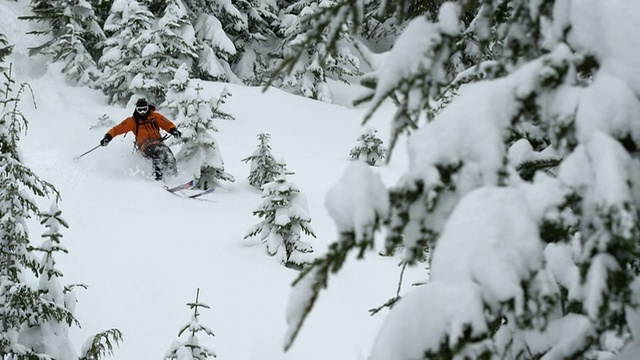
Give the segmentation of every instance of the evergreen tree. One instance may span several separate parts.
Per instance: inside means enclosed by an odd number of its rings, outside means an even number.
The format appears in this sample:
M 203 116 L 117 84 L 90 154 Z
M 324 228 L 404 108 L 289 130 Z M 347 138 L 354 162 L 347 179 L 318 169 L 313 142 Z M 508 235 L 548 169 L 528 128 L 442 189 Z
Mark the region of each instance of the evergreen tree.
M 235 178 L 224 170 L 224 161 L 222 157 L 216 140 L 212 133 L 218 131 L 213 122 L 221 114 L 229 115 L 218 109 L 224 102 L 224 98 L 228 95 L 225 90 L 219 99 L 204 100 L 202 93 L 202 87 L 198 83 L 196 88 L 191 86 L 186 89 L 177 106 L 179 115 L 176 119 L 180 124 L 179 126 L 182 130 L 182 139 L 183 143 L 176 157 L 179 166 L 185 171 L 192 174 L 197 181 L 197 186 L 205 189 L 214 185 L 220 180 L 234 182 Z M 178 79 L 174 84 L 180 84 Z
M 380 0 L 367 1 L 363 10 L 363 19 L 362 24 L 358 31 L 360 36 L 370 49 L 377 53 L 388 51 L 399 34 L 404 24 L 403 22 L 399 22 L 392 14 L 385 13 L 381 14 L 380 10 L 381 4 Z
M 348 83 L 348 77 L 360 74 L 359 66 L 359 59 L 350 52 L 354 42 L 350 34 L 351 22 L 343 18 L 341 13 L 325 14 L 324 8 L 332 8 L 336 1 L 303 0 L 292 4 L 285 9 L 281 21 L 280 34 L 282 41 L 277 50 L 278 57 L 282 59 L 272 66 L 277 69 L 270 82 L 277 86 L 291 91 L 296 94 L 327 102 L 333 102 L 333 97 L 328 86 L 328 79 L 342 81 Z M 329 29 L 318 26 L 336 16 L 345 22 Z M 310 34 L 305 33 L 309 27 L 318 32 Z M 327 41 L 332 41 L 333 47 L 324 46 Z M 280 71 L 286 68 L 286 73 Z
M 110 10 L 112 5 L 115 0 L 88 0 L 91 6 L 95 13 L 97 22 L 98 22 L 100 28 L 103 29 L 106 20 L 110 14 Z M 96 54 L 92 54 L 95 59 L 99 59 L 101 53 Z
M 252 155 L 241 160 L 245 162 L 250 162 L 250 173 L 248 177 L 250 185 L 259 189 L 266 183 L 273 182 L 280 173 L 280 166 L 274 157 L 271 152 L 271 147 L 269 144 L 270 138 L 270 134 L 266 133 L 261 133 L 257 135 L 259 142 L 257 148 Z
M 185 92 L 191 87 L 190 68 L 184 62 L 176 71 L 172 80 L 168 84 L 167 93 L 165 97 L 165 101 L 160 105 L 160 107 L 169 109 L 171 118 L 172 118 L 178 123 L 182 123 L 186 121 L 186 104 L 189 102 L 184 99 Z
M 65 247 L 61 245 L 62 234 L 59 232 L 61 227 L 69 228 L 62 216 L 55 201 L 48 212 L 43 212 L 41 222 L 47 229 L 42 236 L 46 240 L 39 246 L 31 250 L 44 252 L 38 268 L 40 276 L 38 289 L 41 299 L 56 306 L 61 314 L 65 315 L 64 321 L 54 318 L 35 324 L 30 324 L 21 331 L 17 342 L 41 354 L 46 354 L 56 359 L 76 360 L 78 357 L 68 335 L 69 321 L 77 322 L 73 316 L 75 308 L 76 297 L 72 289 L 67 287 L 63 288 L 60 282 L 63 274 L 56 266 L 55 254 L 59 252 L 68 253 Z
M 186 5 L 195 17 L 194 27 L 198 43 L 198 62 L 193 71 L 195 78 L 206 80 L 241 83 L 240 79 L 231 71 L 230 59 L 238 52 L 227 29 L 235 27 L 242 21 L 242 16 L 232 2 L 220 0 L 207 1 L 203 0 L 185 0 Z
M 183 326 L 179 332 L 178 337 L 182 336 L 183 333 L 188 330 L 189 334 L 187 341 L 182 342 L 178 340 L 173 343 L 167 352 L 164 359 L 167 360 L 204 360 L 212 357 L 214 358 L 218 356 L 210 349 L 204 346 L 200 345 L 200 341 L 197 334 L 203 332 L 207 335 L 214 337 L 216 335 L 207 327 L 201 324 L 200 323 L 198 318 L 200 315 L 198 308 L 211 309 L 208 305 L 200 302 L 199 297 L 200 290 L 197 289 L 196 299 L 194 303 L 190 303 L 186 304 L 194 311 L 191 321 Z
M 91 4 L 83 0 L 61 0 L 53 1 L 31 0 L 31 15 L 21 17 L 21 19 L 42 23 L 42 28 L 28 32 L 35 35 L 43 36 L 47 39 L 44 43 L 30 49 L 30 54 L 41 54 L 53 56 L 54 61 L 62 61 L 66 64 L 63 70 L 72 84 L 90 84 L 96 81 L 100 75 L 97 73 L 95 60 L 98 53 L 100 44 L 105 37 Z
M 230 65 L 233 72 L 244 84 L 257 85 L 263 84 L 268 71 L 271 48 L 276 44 L 278 37 L 276 33 L 279 22 L 278 15 L 279 9 L 275 0 L 240 0 L 235 3 L 241 19 L 235 26 L 226 26 L 225 30 L 229 33 L 237 52 L 230 58 Z
M 26 84 L 21 84 L 16 92 L 10 70 L 4 74 L 5 82 L 0 103 L 2 107 L 0 113 L 0 314 L 2 319 L 0 335 L 0 359 L 41 359 L 76 360 L 77 355 L 68 337 L 68 327 L 78 323 L 73 314 L 76 300 L 72 290 L 73 286 L 62 288 L 60 281 L 63 273 L 56 267 L 55 252 L 67 252 L 60 242 L 60 227 L 67 227 L 55 202 L 48 211 L 41 211 L 34 197 L 54 197 L 58 200 L 60 195 L 54 186 L 40 178 L 22 163 L 19 146 L 20 134 L 26 130 L 27 120 L 18 107 L 21 95 L 31 88 Z M 43 236 L 45 240 L 40 247 L 33 246 L 29 238 L 26 221 L 31 218 L 40 219 L 46 230 Z M 121 340 L 120 330 L 113 329 L 94 336 L 110 345 Z M 83 354 L 82 360 L 98 360 L 104 353 L 91 346 Z M 39 278 L 39 284 L 36 288 L 29 283 L 28 278 Z M 45 253 L 40 260 L 34 252 L 39 251 Z
M 71 84 L 78 85 L 87 85 L 93 87 L 99 87 L 98 82 L 101 75 L 94 60 L 84 46 L 82 42 L 83 40 L 70 23 L 66 26 L 67 32 L 61 36 L 55 53 L 53 59 L 55 61 L 64 61 L 63 73 L 65 73 L 67 81 Z
M 40 358 L 39 350 L 17 343 L 23 326 L 35 326 L 52 320 L 70 325 L 75 320 L 70 311 L 51 300 L 41 296 L 38 290 L 33 288 L 27 283 L 26 278 L 29 274 L 36 275 L 40 273 L 38 261 L 31 248 L 26 222 L 29 218 L 42 216 L 33 195 L 43 197 L 52 195 L 57 197 L 58 193 L 54 186 L 41 179 L 22 163 L 20 152 L 18 145 L 21 133 L 26 129 L 27 119 L 18 107 L 21 95 L 30 88 L 27 84 L 20 85 L 17 91 L 13 88 L 16 84 L 11 76 L 11 68 L 4 75 L 5 79 L 3 96 L 0 100 L 2 107 L 0 113 L 0 185 L 0 313 L 2 319 L 2 331 L 0 331 L 0 357 Z
M 156 28 L 148 32 L 144 32 L 138 37 L 132 40 L 129 46 L 137 49 L 141 49 L 140 56 L 132 59 L 127 69 L 131 72 L 132 79 L 129 87 L 135 94 L 145 97 L 155 103 L 163 102 L 167 91 L 167 83 L 172 80 L 179 66 L 185 63 L 191 67 L 198 58 L 195 35 L 195 31 L 192 26 L 186 9 L 180 0 L 164 1 L 164 9 Z
M 104 28 L 107 38 L 104 43 L 103 53 L 98 63 L 104 75 L 102 82 L 102 90 L 109 98 L 110 103 L 125 103 L 136 93 L 131 88 L 142 88 L 144 84 L 132 84 L 133 79 L 136 75 L 145 73 L 144 64 L 132 60 L 142 58 L 143 49 L 148 44 L 136 41 L 142 34 L 150 32 L 152 25 L 153 15 L 135 0 L 115 0 L 110 10 L 110 14 L 105 23 Z
M 263 220 L 251 228 L 244 237 L 245 239 L 254 236 L 259 235 L 262 241 L 266 243 L 268 255 L 275 256 L 280 263 L 288 267 L 299 269 L 311 261 L 306 254 L 314 251 L 310 244 L 301 240 L 302 233 L 316 237 L 310 225 L 311 220 L 306 197 L 300 191 L 297 186 L 286 179 L 287 174 L 284 163 L 280 161 L 278 174 L 275 181 L 263 185 L 262 202 L 258 208 L 252 213 Z
M 359 159 L 365 161 L 368 165 L 374 166 L 382 161 L 386 158 L 386 148 L 382 145 L 383 141 L 376 136 L 377 130 L 368 127 L 363 134 L 358 139 L 358 143 L 350 152 L 350 156 L 354 159 Z
M 640 343 L 638 318 L 640 246 L 638 184 L 638 137 L 633 113 L 640 109 L 637 99 L 640 79 L 624 69 L 634 68 L 638 58 L 626 51 L 638 27 L 634 22 L 639 6 L 620 3 L 604 12 L 596 0 L 568 8 L 565 2 L 546 0 L 541 2 L 486 0 L 442 3 L 435 15 L 428 11 L 409 20 L 387 57 L 387 64 L 369 77 L 372 92 L 363 99 L 372 105 L 367 120 L 380 105 L 390 99 L 396 102 L 391 149 L 400 135 L 414 129 L 409 142 L 411 165 L 397 186 L 384 194 L 390 202 L 386 212 L 372 205 L 348 207 L 334 218 L 340 227 L 339 241 L 295 282 L 302 297 L 294 300 L 287 348 L 291 343 L 331 273 L 339 270 L 348 254 L 355 250 L 361 256 L 373 247 L 375 229 L 385 230 L 387 249 L 403 246 L 402 262 L 416 265 L 426 249 L 431 250 L 429 282 L 396 301 L 375 342 L 370 359 L 447 358 L 594 358 L 604 350 L 632 358 Z M 344 1 L 324 12 L 344 14 L 325 23 L 326 28 L 337 28 L 347 17 L 358 17 L 362 1 Z M 406 2 L 387 2 L 382 12 L 412 13 Z M 514 144 L 528 143 L 528 154 L 518 154 Z M 612 344 L 605 340 L 614 334 L 622 341 Z M 442 103 L 442 99 L 457 88 L 460 92 Z M 321 33 L 322 28 L 310 28 L 309 37 Z M 527 158 L 538 164 L 521 166 Z M 379 186 L 369 196 L 381 196 Z M 331 207 L 339 207 L 339 196 Z M 444 103 L 441 110 L 428 113 Z

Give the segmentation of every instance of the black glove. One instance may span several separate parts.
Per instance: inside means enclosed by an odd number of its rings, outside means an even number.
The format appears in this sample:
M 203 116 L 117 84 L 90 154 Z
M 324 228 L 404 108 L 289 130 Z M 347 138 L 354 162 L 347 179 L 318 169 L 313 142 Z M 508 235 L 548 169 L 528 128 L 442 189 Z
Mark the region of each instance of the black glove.
M 179 138 L 181 137 L 181 133 L 178 129 L 174 127 L 175 128 L 170 129 L 170 134 L 174 137 Z
M 100 141 L 100 145 L 103 146 L 107 146 L 110 141 L 112 140 L 112 137 L 109 133 L 105 134 L 104 138 Z

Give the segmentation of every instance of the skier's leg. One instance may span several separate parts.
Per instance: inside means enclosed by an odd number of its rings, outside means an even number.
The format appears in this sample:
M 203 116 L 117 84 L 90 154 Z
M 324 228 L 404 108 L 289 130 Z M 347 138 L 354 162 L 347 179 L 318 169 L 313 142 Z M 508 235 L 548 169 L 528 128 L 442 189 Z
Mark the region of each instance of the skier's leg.
M 174 176 L 177 175 L 177 171 L 176 160 L 172 152 L 169 147 L 163 144 L 158 144 L 159 157 L 162 164 L 162 168 L 165 175 L 170 175 Z
M 153 173 L 155 180 L 162 180 L 163 174 L 164 164 L 162 160 L 162 152 L 159 146 L 161 144 L 150 144 L 145 150 L 143 154 L 152 161 Z

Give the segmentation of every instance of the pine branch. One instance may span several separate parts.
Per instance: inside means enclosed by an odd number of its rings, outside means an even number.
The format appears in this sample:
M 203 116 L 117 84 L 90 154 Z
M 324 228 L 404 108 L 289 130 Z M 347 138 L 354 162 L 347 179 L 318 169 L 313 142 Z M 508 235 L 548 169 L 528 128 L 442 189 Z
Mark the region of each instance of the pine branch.
M 324 256 L 315 260 L 309 267 L 305 268 L 299 276 L 294 282 L 292 286 L 304 286 L 310 290 L 310 294 L 303 302 L 302 313 L 294 319 L 293 323 L 289 323 L 289 328 L 285 341 L 284 348 L 286 352 L 292 345 L 300 331 L 305 320 L 312 310 L 317 300 L 321 290 L 327 288 L 330 274 L 339 272 L 343 265 L 347 257 L 353 250 L 358 249 L 358 259 L 363 258 L 366 250 L 373 247 L 373 239 L 357 242 L 355 237 L 355 233 L 351 232 L 349 233 L 342 233 L 340 240 L 330 245 L 329 249 Z
M 407 262 L 401 262 L 402 268 L 400 274 L 395 296 L 391 298 L 386 302 L 382 305 L 376 308 L 370 309 L 369 312 L 373 315 L 377 314 L 380 311 L 385 308 L 392 308 L 395 303 L 401 299 L 400 293 L 403 281 L 404 273 L 408 264 Z
M 123 339 L 121 331 L 115 328 L 94 335 L 89 348 L 85 350 L 79 360 L 98 360 L 107 355 L 113 355 L 113 351 L 114 345 L 118 345 Z

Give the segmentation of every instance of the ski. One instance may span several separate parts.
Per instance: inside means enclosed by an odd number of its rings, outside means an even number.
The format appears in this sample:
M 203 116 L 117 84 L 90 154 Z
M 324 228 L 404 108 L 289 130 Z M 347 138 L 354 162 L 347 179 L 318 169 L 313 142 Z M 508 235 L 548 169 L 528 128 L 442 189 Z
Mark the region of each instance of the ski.
M 164 189 L 176 196 L 186 198 L 197 199 L 204 195 L 210 194 L 215 191 L 215 187 L 211 187 L 205 190 L 199 190 L 194 188 L 196 183 L 195 179 L 188 182 L 171 188 L 165 186 Z M 190 194 L 183 192 L 183 190 L 189 190 Z M 197 190 L 199 192 L 192 193 Z
M 176 191 L 189 189 L 195 186 L 196 182 L 194 179 L 191 180 L 183 184 L 178 185 L 170 188 L 166 186 L 164 187 L 165 189 L 166 190 L 172 193 L 175 193 Z
M 189 198 L 199 198 L 199 197 L 204 195 L 209 194 L 215 191 L 215 187 L 211 187 L 207 189 L 198 193 L 186 196 Z

